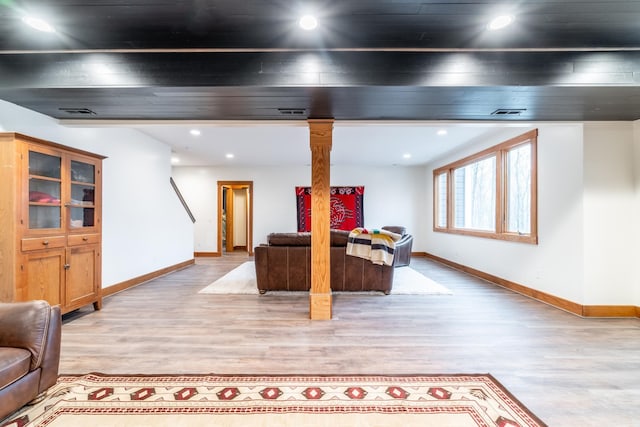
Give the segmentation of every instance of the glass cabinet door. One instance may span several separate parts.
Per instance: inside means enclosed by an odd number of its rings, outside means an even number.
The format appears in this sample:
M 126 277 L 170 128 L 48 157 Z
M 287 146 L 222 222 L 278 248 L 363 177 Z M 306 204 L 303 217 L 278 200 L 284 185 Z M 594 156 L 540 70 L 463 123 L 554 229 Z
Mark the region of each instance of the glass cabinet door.
M 72 229 L 95 226 L 95 192 L 96 172 L 94 164 L 84 162 L 76 160 L 71 160 L 70 164 L 71 184 L 71 194 L 69 206 L 70 210 L 69 221 L 69 228 Z
M 29 220 L 28 225 L 30 229 L 58 229 L 62 227 L 61 182 L 61 167 L 62 159 L 58 156 L 29 150 Z

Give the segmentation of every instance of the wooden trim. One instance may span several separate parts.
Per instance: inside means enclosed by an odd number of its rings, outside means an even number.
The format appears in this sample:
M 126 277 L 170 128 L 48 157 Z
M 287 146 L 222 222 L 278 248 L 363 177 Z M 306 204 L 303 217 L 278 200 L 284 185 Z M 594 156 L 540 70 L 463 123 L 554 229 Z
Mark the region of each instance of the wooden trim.
M 586 317 L 640 317 L 640 307 L 632 306 L 614 306 L 596 305 L 591 306 L 583 306 L 583 316 Z
M 456 169 L 490 157 L 499 151 L 506 150 L 531 140 L 536 140 L 538 135 L 538 129 L 534 129 L 525 133 L 493 146 L 479 152 L 466 157 L 436 169 L 434 169 L 434 173 L 441 173 L 446 172 L 452 169 Z
M 538 242 L 537 236 L 529 235 L 520 235 L 513 233 L 496 233 L 489 231 L 474 230 L 461 228 L 453 229 L 435 228 L 434 231 L 442 232 L 452 234 L 462 235 L 475 237 L 488 238 L 496 240 L 510 241 L 524 243 L 537 244 Z
M 195 263 L 194 258 L 186 261 L 140 276 L 102 289 L 102 296 L 106 297 L 131 288 L 153 279 L 164 275 L 187 267 Z
M 527 287 L 519 284 L 475 269 L 428 253 L 426 253 L 426 257 L 459 270 L 470 274 L 500 286 L 513 291 L 559 308 L 577 315 L 582 315 L 582 306 L 576 303 L 536 290 Z
M 19 263 L 15 261 L 18 257 L 22 230 L 20 215 L 25 202 L 21 199 L 28 191 L 23 191 L 21 182 L 23 176 L 20 145 L 14 142 L 14 134 L 0 133 L 0 157 L 2 163 L 0 167 L 0 215 L 0 227 L 2 234 L 0 241 L 0 302 L 8 302 L 15 301 L 18 286 L 16 282 L 19 276 Z
M 73 153 L 78 154 L 92 158 L 97 158 L 102 160 L 108 157 L 90 152 L 72 147 L 66 146 L 61 144 L 46 140 L 38 138 L 15 132 L 7 132 L 3 134 L 9 136 L 14 139 L 19 139 L 27 141 L 31 143 L 35 143 L 39 145 L 43 145 L 51 147 L 55 149 L 62 150 Z
M 595 305 L 591 306 L 587 305 L 583 305 L 537 290 L 528 287 L 481 271 L 437 256 L 426 252 L 416 252 L 415 256 L 422 256 L 453 268 L 475 276 L 502 287 L 547 304 L 579 316 L 586 317 L 640 317 L 640 307 L 636 306 L 627 306 L 615 305 L 607 306 Z
M 194 257 L 221 257 L 221 253 L 219 252 L 194 252 Z
M 536 129 L 535 139 L 532 139 L 531 144 L 531 178 L 532 182 L 530 206 L 531 224 L 530 236 L 535 237 L 535 242 L 530 242 L 538 245 L 538 154 L 538 143 L 537 138 L 538 134 Z

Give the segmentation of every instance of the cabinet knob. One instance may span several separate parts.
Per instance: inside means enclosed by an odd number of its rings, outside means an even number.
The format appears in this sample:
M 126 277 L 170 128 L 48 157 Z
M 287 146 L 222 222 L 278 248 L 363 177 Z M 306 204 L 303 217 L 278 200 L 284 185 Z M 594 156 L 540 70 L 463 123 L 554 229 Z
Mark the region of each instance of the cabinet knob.
M 46 240 L 41 243 L 45 246 L 49 245 L 49 241 Z
M 84 241 L 88 241 L 88 236 L 87 238 L 86 236 L 81 239 Z
M 65 270 L 68 270 L 70 268 L 70 264 L 64 264 L 64 266 L 63 266 Z

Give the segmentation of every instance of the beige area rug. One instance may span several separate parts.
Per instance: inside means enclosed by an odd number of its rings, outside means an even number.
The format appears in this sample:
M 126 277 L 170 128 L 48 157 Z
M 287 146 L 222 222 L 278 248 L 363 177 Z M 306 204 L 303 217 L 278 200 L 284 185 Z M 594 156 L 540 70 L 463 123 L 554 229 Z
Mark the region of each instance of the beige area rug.
M 217 294 L 258 294 L 256 279 L 255 266 L 254 261 L 247 261 L 203 289 L 198 293 Z M 395 269 L 392 289 L 390 294 L 420 294 L 427 295 L 440 294 L 449 295 L 453 293 L 450 290 L 408 266 Z M 366 294 L 385 295 L 381 292 L 363 292 Z M 281 291 L 278 293 L 290 293 L 295 294 L 296 292 Z M 347 292 L 352 294 L 357 292 Z M 268 293 L 275 293 L 271 291 Z
M 148 427 L 207 426 L 289 426 L 328 427 L 403 426 L 474 427 L 483 426 L 512 427 L 539 427 L 545 425 L 490 375 L 366 376 L 219 376 L 215 375 L 151 376 L 108 376 L 97 373 L 81 376 L 61 376 L 41 403 L 24 408 L 0 423 L 2 427 L 42 426 L 69 427 L 144 426 Z

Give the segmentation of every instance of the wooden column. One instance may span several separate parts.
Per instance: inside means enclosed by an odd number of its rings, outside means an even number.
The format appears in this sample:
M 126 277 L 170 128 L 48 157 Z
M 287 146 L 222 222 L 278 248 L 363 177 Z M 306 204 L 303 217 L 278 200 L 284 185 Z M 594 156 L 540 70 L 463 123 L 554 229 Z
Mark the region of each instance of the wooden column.
M 326 320 L 332 318 L 332 302 L 330 282 L 330 153 L 332 146 L 333 119 L 309 119 L 312 177 L 311 206 L 311 274 L 310 309 L 310 318 L 316 320 Z

